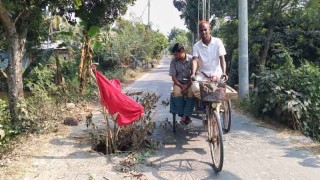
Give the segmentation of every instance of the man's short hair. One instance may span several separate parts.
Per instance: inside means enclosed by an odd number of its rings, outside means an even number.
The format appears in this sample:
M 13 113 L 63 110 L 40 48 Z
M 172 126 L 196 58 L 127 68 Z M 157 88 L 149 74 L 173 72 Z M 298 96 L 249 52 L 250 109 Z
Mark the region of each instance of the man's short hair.
M 171 53 L 179 52 L 179 53 L 183 50 L 184 52 L 184 48 L 182 44 L 178 43 L 176 43 L 172 48 Z
M 201 25 L 208 24 L 210 28 L 210 23 L 209 22 L 205 20 L 201 20 L 198 25 L 200 26 Z

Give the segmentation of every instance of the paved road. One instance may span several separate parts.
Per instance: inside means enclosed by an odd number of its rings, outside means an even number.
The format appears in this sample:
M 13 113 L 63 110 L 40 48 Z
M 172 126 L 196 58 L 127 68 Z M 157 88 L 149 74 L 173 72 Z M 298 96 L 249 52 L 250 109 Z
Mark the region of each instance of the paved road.
M 232 113 L 232 125 L 231 132 L 223 136 L 225 139 L 224 145 L 225 151 L 225 158 L 223 170 L 219 174 L 215 174 L 211 166 L 211 159 L 208 145 L 206 142 L 206 134 L 202 129 L 202 122 L 195 120 L 186 128 L 179 126 L 175 136 L 169 127 L 165 132 L 162 127 L 158 129 L 155 136 L 164 142 L 164 146 L 155 155 L 148 160 L 156 164 L 157 170 L 143 168 L 142 169 L 149 179 L 251 179 L 320 179 L 320 159 L 309 152 L 305 150 L 295 148 L 289 137 L 282 136 L 275 130 L 265 128 L 256 122 L 250 120 L 244 115 Z M 128 91 L 142 91 L 155 92 L 161 96 L 160 102 L 169 98 L 171 83 L 171 79 L 168 75 L 170 58 L 164 58 L 162 64 L 156 69 L 150 73 L 144 76 L 129 87 Z M 163 122 L 168 117 L 171 122 L 173 117 L 169 113 L 169 107 L 165 108 L 159 104 L 158 112 L 155 118 L 158 123 Z M 308 138 L 298 137 L 299 140 L 308 141 Z

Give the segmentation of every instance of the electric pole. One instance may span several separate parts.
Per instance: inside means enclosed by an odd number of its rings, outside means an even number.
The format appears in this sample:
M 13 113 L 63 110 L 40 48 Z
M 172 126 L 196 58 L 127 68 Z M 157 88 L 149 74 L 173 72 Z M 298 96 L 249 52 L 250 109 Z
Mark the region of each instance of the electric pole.
M 148 28 L 151 29 L 150 20 L 150 9 L 151 5 L 150 4 L 150 0 L 148 0 Z
M 210 22 L 209 22 L 211 14 L 210 9 L 210 0 L 208 0 L 207 14 L 207 20 L 210 24 Z
M 196 25 L 197 27 L 197 41 L 199 38 L 199 24 L 198 24 L 200 20 L 200 14 L 199 16 L 200 12 L 200 0 L 198 0 L 198 12 L 197 10 L 198 21 Z
M 202 0 L 202 20 L 206 20 L 206 0 Z
M 247 0 L 239 0 L 238 9 L 239 15 L 238 13 L 239 19 L 239 74 L 239 97 L 242 99 L 247 97 L 249 90 L 249 77 L 248 56 L 248 13 Z

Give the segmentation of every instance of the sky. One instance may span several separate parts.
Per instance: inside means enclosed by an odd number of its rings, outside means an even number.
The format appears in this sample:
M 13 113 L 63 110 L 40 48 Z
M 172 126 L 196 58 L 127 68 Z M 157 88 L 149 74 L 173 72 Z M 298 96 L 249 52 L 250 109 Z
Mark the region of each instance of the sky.
M 180 19 L 180 12 L 175 8 L 173 4 L 173 0 L 150 0 L 151 7 L 150 10 L 150 20 L 152 25 L 152 29 L 155 30 L 160 29 L 158 30 L 164 34 L 164 35 L 168 35 L 171 29 L 175 27 L 180 29 L 187 30 L 186 26 L 184 24 L 184 20 Z M 134 19 L 135 20 L 140 19 L 145 24 L 147 24 L 148 20 L 148 7 L 147 9 L 148 0 L 136 0 L 135 5 L 131 6 L 129 6 L 128 10 L 124 18 L 130 20 Z

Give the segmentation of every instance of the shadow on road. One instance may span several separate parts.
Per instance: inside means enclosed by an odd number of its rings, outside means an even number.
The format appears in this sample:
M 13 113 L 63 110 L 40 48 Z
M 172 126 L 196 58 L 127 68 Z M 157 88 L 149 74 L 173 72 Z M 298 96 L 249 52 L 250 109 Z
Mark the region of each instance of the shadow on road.
M 320 160 L 312 156 L 309 155 L 311 154 L 307 151 L 305 150 L 289 149 L 290 148 L 286 149 L 286 153 L 283 157 L 295 158 L 302 159 L 297 163 L 300 164 L 302 166 L 314 168 L 320 168 Z
M 164 161 L 161 162 L 161 166 L 158 170 L 153 172 L 152 175 L 158 179 L 212 179 L 234 179 L 232 180 L 240 179 L 239 177 L 235 175 L 230 172 L 223 170 L 219 173 L 215 173 L 210 163 L 193 159 L 176 159 L 172 160 Z
M 152 172 L 153 176 L 158 179 L 241 179 L 233 173 L 223 170 L 219 173 L 215 173 L 213 169 L 210 154 L 208 151 L 209 147 L 207 146 L 206 137 L 206 132 L 203 131 L 202 121 L 198 120 L 193 120 L 193 123 L 187 127 L 183 126 L 178 126 L 177 129 L 176 134 L 173 134 L 171 127 L 165 130 L 169 131 L 163 134 L 168 134 L 164 140 L 164 145 L 156 156 L 149 159 L 153 163 L 157 165 L 157 170 Z

